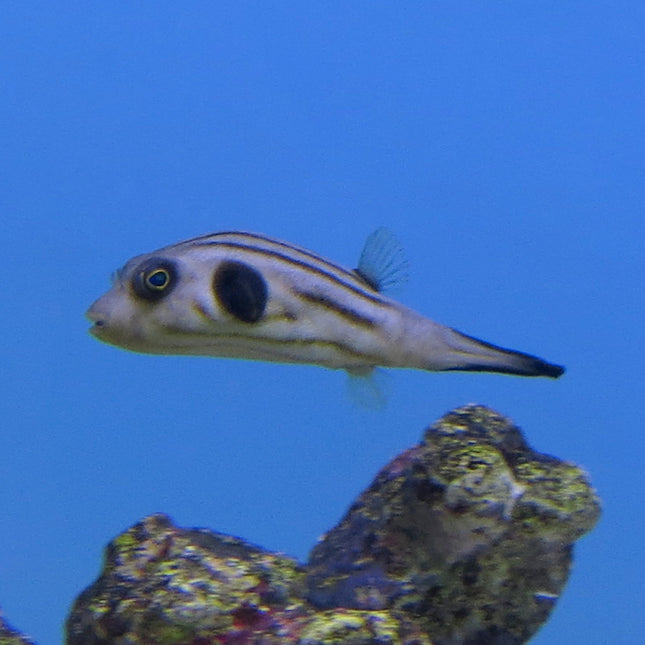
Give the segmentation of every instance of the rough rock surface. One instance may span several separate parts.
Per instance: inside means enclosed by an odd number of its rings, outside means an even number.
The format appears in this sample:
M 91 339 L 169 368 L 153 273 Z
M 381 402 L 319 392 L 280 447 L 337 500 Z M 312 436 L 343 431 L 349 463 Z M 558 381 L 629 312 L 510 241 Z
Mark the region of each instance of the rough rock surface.
M 12 628 L 4 619 L 0 611 L 0 645 L 33 645 L 33 641 Z
M 385 609 L 411 617 L 438 644 L 513 644 L 526 642 L 544 622 L 556 602 L 568 576 L 573 543 L 593 526 L 599 514 L 599 503 L 584 474 L 577 466 L 531 451 L 517 427 L 498 414 L 479 406 L 468 406 L 449 413 L 426 431 L 423 443 L 401 454 L 380 472 L 370 487 L 360 496 L 337 527 L 324 536 L 309 557 L 307 586 L 308 600 L 317 607 L 344 607 L 356 609 Z
M 66 624 L 68 645 L 243 645 L 302 644 L 513 645 L 526 642 L 546 619 L 557 600 L 569 573 L 573 542 L 592 528 L 599 515 L 599 502 L 583 471 L 574 465 L 531 451 L 517 427 L 495 412 L 480 406 L 465 406 L 446 415 L 426 431 L 423 442 L 394 459 L 378 475 L 337 526 L 322 537 L 305 565 L 234 538 L 206 530 L 177 528 L 166 515 L 149 516 L 112 541 L 107 548 L 103 573 L 76 601 Z

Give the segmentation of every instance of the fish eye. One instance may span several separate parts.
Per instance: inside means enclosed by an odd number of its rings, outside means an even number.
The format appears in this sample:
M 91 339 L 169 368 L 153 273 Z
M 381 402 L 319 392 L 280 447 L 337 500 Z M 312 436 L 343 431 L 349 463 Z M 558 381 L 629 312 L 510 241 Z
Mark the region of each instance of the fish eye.
M 140 265 L 135 272 L 132 281 L 132 286 L 136 295 L 143 299 L 150 301 L 156 301 L 167 295 L 176 283 L 176 277 L 177 273 L 174 264 L 170 261 L 158 258 L 151 258 Z
M 154 270 L 148 274 L 144 277 L 146 284 L 150 289 L 155 290 L 161 290 L 165 289 L 170 279 L 169 273 L 166 269 L 160 268 Z

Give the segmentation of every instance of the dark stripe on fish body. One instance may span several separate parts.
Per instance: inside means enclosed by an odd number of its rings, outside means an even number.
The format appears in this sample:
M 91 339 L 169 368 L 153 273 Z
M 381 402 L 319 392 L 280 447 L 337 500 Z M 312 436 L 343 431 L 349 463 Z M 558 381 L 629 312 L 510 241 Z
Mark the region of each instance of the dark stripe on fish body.
M 273 338 L 256 334 L 252 336 L 243 334 L 223 333 L 203 334 L 210 338 L 217 339 L 218 346 L 220 341 L 232 341 L 229 346 L 234 349 L 238 347 L 239 343 L 234 341 L 241 341 L 247 347 L 255 342 L 270 346 L 279 347 L 283 346 L 287 348 L 293 345 L 309 346 L 330 347 L 345 355 L 360 359 L 362 364 L 369 367 L 383 364 L 379 356 L 373 356 L 359 352 L 347 345 L 335 341 L 314 339 L 290 338 Z M 290 359 L 289 351 L 285 354 L 278 351 L 272 352 L 266 348 L 261 347 L 256 351 L 260 352 L 271 353 L 282 362 L 301 363 Z M 183 333 L 180 329 L 179 333 Z
M 294 322 L 299 318 L 291 312 L 285 311 L 282 313 L 278 313 L 270 315 L 264 315 L 261 320 L 260 323 L 277 322 Z M 212 317 L 208 311 L 198 302 L 193 302 L 191 305 L 192 310 L 202 318 L 211 323 L 215 322 L 216 323 L 221 322 Z
M 355 311 L 344 306 L 333 300 L 322 295 L 293 289 L 293 293 L 300 298 L 311 304 L 321 306 L 331 311 L 352 323 L 372 329 L 376 326 L 375 321 L 362 315 Z
M 558 378 L 565 372 L 565 368 L 559 365 L 553 364 L 531 354 L 507 348 L 501 347 L 497 345 L 463 333 L 451 328 L 452 332 L 468 341 L 473 341 L 484 347 L 504 354 L 508 356 L 513 356 L 519 362 L 511 366 L 494 365 L 494 370 L 499 373 L 520 374 L 531 376 L 547 376 L 551 378 Z M 455 369 L 461 371 L 491 371 L 492 364 L 486 363 L 481 365 L 474 363 L 470 365 L 462 366 L 455 368 L 448 368 L 448 370 Z
M 353 293 L 353 294 L 366 299 L 373 303 L 383 305 L 387 303 L 375 293 L 373 294 L 364 290 L 360 286 L 355 286 L 346 282 L 337 276 L 312 265 L 273 250 L 232 242 L 213 241 L 209 242 L 201 242 L 193 246 L 220 246 L 226 248 L 244 251 L 277 259 L 289 265 L 294 266 L 309 272 L 319 277 L 329 280 Z M 339 269 L 335 265 L 327 263 L 330 266 Z M 343 273 L 347 274 L 347 271 L 340 269 Z M 356 276 L 352 276 L 352 279 L 356 280 Z
M 319 263 L 328 268 L 338 272 L 351 280 L 358 282 L 360 286 L 367 287 L 375 292 L 379 292 L 371 283 L 353 270 L 349 270 L 330 261 L 323 257 L 303 248 L 292 245 L 283 241 L 252 233 L 227 231 L 229 232 L 223 232 L 213 233 L 180 243 L 180 246 L 184 244 L 198 246 L 204 244 L 220 243 L 219 241 L 207 242 L 207 240 L 218 237 L 224 238 L 227 237 L 234 239 L 227 241 L 230 243 L 239 243 L 235 239 L 249 240 L 256 242 L 263 242 L 267 244 L 276 246 L 306 257 Z M 269 253 L 272 249 L 264 249 Z

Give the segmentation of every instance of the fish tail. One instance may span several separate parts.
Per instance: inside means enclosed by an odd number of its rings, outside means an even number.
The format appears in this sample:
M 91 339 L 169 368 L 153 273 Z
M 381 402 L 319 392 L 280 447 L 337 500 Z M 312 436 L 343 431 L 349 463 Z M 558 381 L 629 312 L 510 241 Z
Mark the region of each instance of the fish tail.
M 503 348 L 470 336 L 450 328 L 444 328 L 443 340 L 444 344 L 439 365 L 434 357 L 430 369 L 438 369 L 442 371 L 477 371 L 501 373 L 525 376 L 543 376 L 551 378 L 558 378 L 564 373 L 565 368 L 559 365 L 553 364 L 535 356 L 514 350 Z

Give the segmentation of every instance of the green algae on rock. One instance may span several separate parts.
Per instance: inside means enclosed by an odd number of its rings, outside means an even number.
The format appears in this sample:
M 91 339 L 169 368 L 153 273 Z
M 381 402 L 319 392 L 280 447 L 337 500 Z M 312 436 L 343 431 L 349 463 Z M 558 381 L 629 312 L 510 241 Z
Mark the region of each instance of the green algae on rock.
M 337 526 L 320 539 L 306 565 L 233 538 L 206 530 L 177 528 L 164 514 L 146 518 L 109 543 L 101 576 L 76 601 L 66 623 L 68 645 L 271 645 L 275 644 L 322 645 L 334 643 L 356 645 L 513 645 L 526 642 L 547 618 L 568 578 L 573 542 L 592 528 L 599 515 L 599 502 L 582 469 L 531 450 L 517 427 L 490 409 L 472 405 L 451 412 L 426 431 L 423 443 L 404 452 L 383 468 Z
M 423 442 L 393 460 L 356 501 L 337 527 L 324 536 L 312 552 L 308 566 L 308 598 L 315 606 L 390 610 L 411 615 L 437 643 L 525 643 L 547 618 L 566 582 L 572 557 L 571 543 L 593 527 L 599 515 L 599 502 L 582 469 L 531 450 L 516 426 L 486 407 L 470 405 L 451 412 L 426 431 Z
M 167 516 L 157 514 L 143 520 L 111 542 L 107 549 L 104 572 L 97 582 L 80 596 L 67 624 L 67 638 L 69 643 L 115 643 L 127 635 L 135 640 L 125 642 L 173 644 L 207 642 L 215 634 L 244 634 L 268 629 L 277 614 L 288 616 L 290 624 L 296 624 L 303 611 L 293 599 L 303 596 L 304 571 L 295 561 L 279 554 L 270 553 L 236 538 L 204 530 L 176 528 Z

